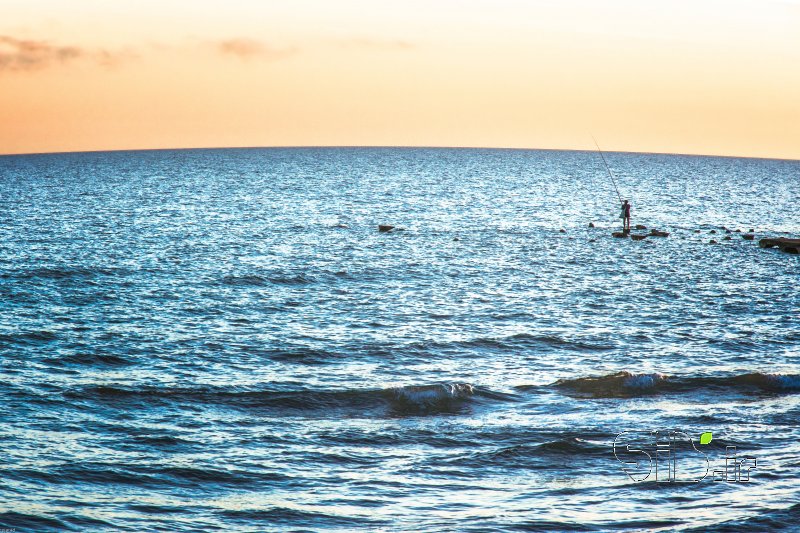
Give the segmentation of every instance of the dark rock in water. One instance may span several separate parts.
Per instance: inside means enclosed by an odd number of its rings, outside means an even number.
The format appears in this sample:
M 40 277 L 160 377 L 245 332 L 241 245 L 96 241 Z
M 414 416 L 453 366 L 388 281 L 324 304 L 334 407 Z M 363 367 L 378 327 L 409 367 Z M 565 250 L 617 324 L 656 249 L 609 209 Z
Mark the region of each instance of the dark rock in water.
M 699 228 L 698 230 L 694 230 L 694 233 L 700 233 L 700 232 Z
M 640 241 L 646 239 L 648 235 L 636 234 L 631 234 L 630 236 L 632 240 L 636 241 Z
M 709 233 L 712 234 L 716 234 L 717 232 L 717 231 L 712 229 Z
M 709 244 L 717 244 L 717 241 L 713 239 L 712 238 L 709 242 Z
M 459 241 L 461 240 L 457 237 L 455 237 L 454 236 L 453 241 Z
M 559 232 L 562 233 L 566 233 L 566 230 L 564 229 L 560 229 Z
M 649 236 L 654 237 L 667 237 L 669 236 L 669 232 L 657 230 L 655 229 L 651 229 Z
M 628 237 L 628 233 L 624 232 L 613 232 L 612 235 L 613 237 L 618 238 L 626 238 Z
M 742 238 L 746 240 L 754 240 L 755 235 L 753 234 L 742 234 Z
M 635 227 L 635 229 L 640 230 L 645 230 L 648 228 L 644 225 L 638 224 Z
M 794 254 L 800 253 L 800 239 L 793 239 L 780 237 L 778 238 L 762 238 L 759 242 L 759 246 L 763 248 L 769 248 L 776 247 L 785 253 Z
M 748 232 L 749 233 L 754 233 L 754 229 L 752 228 L 750 228 Z
M 588 225 L 589 228 L 593 228 L 595 227 L 594 223 L 590 222 Z
M 731 234 L 732 233 L 731 230 L 727 229 L 725 230 L 727 234 Z
M 723 239 L 723 240 L 728 241 L 732 240 L 731 236 L 725 236 Z
M 379 232 L 388 232 L 395 228 L 394 226 L 388 225 L 379 225 L 378 228 Z
M 592 243 L 596 242 L 596 239 L 591 239 L 587 242 Z
M 736 229 L 735 232 L 737 233 L 741 233 L 741 230 L 740 229 Z

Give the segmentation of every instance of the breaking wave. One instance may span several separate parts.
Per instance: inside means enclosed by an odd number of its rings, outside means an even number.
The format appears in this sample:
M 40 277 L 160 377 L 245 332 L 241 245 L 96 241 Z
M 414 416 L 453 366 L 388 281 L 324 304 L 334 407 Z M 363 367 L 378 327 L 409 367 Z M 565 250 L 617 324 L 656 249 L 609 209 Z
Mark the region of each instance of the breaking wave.
M 403 411 L 438 412 L 457 411 L 475 395 L 475 389 L 471 384 L 454 383 L 445 384 L 418 386 L 407 386 L 390 389 L 389 393 L 393 408 Z
M 386 411 L 390 414 L 426 414 L 458 412 L 479 400 L 507 400 L 510 396 L 475 387 L 466 383 L 444 383 L 440 384 L 402 386 L 382 389 L 310 390 L 249 390 L 215 387 L 193 388 L 141 387 L 126 387 L 113 385 L 91 386 L 67 391 L 63 394 L 69 399 L 103 403 L 124 408 L 137 407 L 150 407 L 154 404 L 212 404 L 236 408 L 297 410 L 309 412 L 334 409 L 358 411 Z

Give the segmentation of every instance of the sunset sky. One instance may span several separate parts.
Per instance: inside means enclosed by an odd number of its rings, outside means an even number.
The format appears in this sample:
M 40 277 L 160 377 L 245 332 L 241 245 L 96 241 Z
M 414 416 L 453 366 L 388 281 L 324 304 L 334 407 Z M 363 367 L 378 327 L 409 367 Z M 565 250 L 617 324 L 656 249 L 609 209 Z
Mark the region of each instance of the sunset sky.
M 607 150 L 733 155 L 800 159 L 800 0 L 394 0 L 136 0 L 0 0 L 0 153 L 187 147 L 348 145 L 405 146 L 466 146 L 591 149 L 593 134 Z

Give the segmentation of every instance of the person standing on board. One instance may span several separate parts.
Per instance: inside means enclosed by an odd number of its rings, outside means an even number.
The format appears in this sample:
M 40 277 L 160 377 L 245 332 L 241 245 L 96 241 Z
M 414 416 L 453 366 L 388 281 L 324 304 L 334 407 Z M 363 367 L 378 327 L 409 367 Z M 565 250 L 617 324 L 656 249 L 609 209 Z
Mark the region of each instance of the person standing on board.
M 623 232 L 630 232 L 630 212 L 631 206 L 628 201 L 629 200 L 624 200 L 624 201 L 621 207 L 621 212 L 620 216 L 623 220 Z

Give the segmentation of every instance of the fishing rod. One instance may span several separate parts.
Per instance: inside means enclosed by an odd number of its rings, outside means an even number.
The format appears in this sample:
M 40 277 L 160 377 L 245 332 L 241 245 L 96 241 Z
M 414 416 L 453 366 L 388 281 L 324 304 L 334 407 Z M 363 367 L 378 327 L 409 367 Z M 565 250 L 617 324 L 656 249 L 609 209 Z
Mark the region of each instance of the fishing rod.
M 623 203 L 621 196 L 618 189 L 611 170 L 605 158 L 603 153 L 598 144 L 595 138 L 592 135 L 592 138 L 603 160 L 603 161 L 618 197 L 621 204 Z

